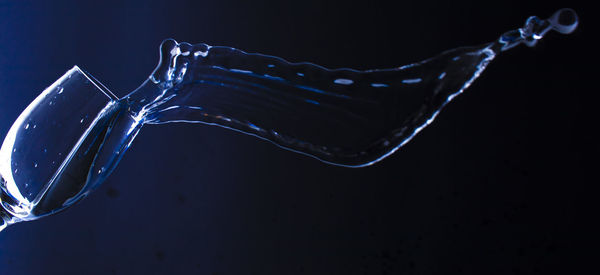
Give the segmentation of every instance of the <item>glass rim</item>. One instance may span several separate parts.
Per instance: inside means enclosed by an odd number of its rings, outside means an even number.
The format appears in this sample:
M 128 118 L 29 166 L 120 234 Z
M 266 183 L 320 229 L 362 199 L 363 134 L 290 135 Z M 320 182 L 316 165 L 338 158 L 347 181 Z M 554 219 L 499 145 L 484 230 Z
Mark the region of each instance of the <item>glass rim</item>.
M 94 77 L 90 74 L 76 65 L 74 65 L 74 67 L 69 71 L 76 71 L 81 74 L 88 80 L 97 88 L 108 97 L 112 99 L 113 100 L 118 100 L 119 98 L 112 93 L 109 89 Z

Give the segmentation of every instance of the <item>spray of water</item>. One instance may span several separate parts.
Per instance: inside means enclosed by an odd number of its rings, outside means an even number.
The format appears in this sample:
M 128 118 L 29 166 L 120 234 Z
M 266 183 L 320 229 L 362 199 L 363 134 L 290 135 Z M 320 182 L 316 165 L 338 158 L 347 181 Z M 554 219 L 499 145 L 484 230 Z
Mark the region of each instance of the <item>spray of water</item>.
M 76 67 L 47 89 L 30 104 L 13 125 L 0 150 L 0 230 L 12 223 L 37 219 L 63 210 L 82 199 L 104 181 L 113 170 L 143 125 L 182 122 L 216 125 L 259 137 L 287 149 L 314 157 L 330 164 L 352 167 L 371 165 L 396 151 L 432 121 L 444 106 L 471 85 L 493 59 L 503 52 L 521 44 L 533 46 L 551 29 L 565 34 L 573 32 L 579 23 L 576 14 L 571 9 L 562 9 L 546 20 L 531 16 L 522 28 L 506 32 L 495 41 L 477 46 L 452 49 L 424 61 L 395 68 L 360 71 L 351 69 L 327 69 L 311 63 L 291 63 L 277 57 L 248 53 L 229 47 L 214 47 L 204 44 L 193 45 L 168 39 L 161 44 L 159 64 L 147 80 L 137 89 L 119 100 L 92 77 Z

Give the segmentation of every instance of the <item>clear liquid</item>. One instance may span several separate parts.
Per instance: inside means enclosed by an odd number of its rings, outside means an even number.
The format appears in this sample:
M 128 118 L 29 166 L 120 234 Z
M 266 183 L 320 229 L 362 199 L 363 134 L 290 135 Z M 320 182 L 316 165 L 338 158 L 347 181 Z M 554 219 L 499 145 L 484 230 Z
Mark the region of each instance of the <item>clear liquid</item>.
M 48 183 L 41 187 L 34 198 L 30 202 L 26 197 L 24 202 L 17 200 L 5 189 L 0 192 L 4 195 L 2 199 L 3 204 L 13 204 L 12 212 L 17 212 L 18 221 L 32 220 L 61 211 L 82 199 L 97 187 L 113 170 L 139 130 L 141 125 L 130 116 L 125 106 L 120 102 L 112 101 L 100 112 L 81 138 L 78 144 L 64 161 L 57 173 Z M 23 187 L 18 184 L 19 190 Z M 0 177 L 3 182 L 6 180 Z M 2 187 L 7 186 L 3 183 Z
M 203 44 L 178 43 L 173 40 L 166 40 L 161 44 L 159 64 L 148 80 L 132 93 L 117 101 L 111 101 L 97 117 L 72 153 L 52 180 L 36 193 L 32 202 L 15 199 L 1 177 L 0 201 L 5 211 L 0 208 L 0 230 L 9 223 L 25 220 L 33 220 L 65 209 L 86 196 L 112 172 L 138 132 L 142 125 L 181 122 L 210 124 L 235 130 L 267 140 L 283 148 L 314 157 L 330 164 L 353 167 L 370 165 L 384 158 L 405 144 L 433 120 L 444 106 L 469 86 L 498 54 L 520 44 L 532 46 L 551 29 L 564 33 L 571 33 L 579 23 L 573 10 L 562 9 L 546 20 L 530 17 L 523 28 L 507 32 L 495 41 L 478 46 L 453 49 L 427 60 L 397 68 L 360 71 L 349 69 L 330 70 L 311 63 L 291 63 L 277 57 L 247 53 L 230 47 L 213 47 Z M 16 183 L 19 190 L 26 188 Z
M 102 183 L 115 167 L 129 146 L 131 141 L 139 131 L 141 125 L 128 114 L 126 108 L 118 102 L 111 102 L 98 117 L 95 124 L 91 126 L 80 145 L 74 152 L 70 159 L 66 161 L 67 165 L 63 168 L 61 172 L 33 202 L 33 207 L 28 218 L 37 218 L 58 212 L 81 200 Z
M 427 60 L 397 68 L 360 71 L 349 69 L 330 70 L 311 63 L 291 63 L 277 57 L 247 53 L 230 47 L 212 47 L 205 44 L 193 45 L 167 40 L 160 45 L 161 61 L 149 80 L 127 97 L 140 120 L 147 124 L 156 124 L 176 122 L 207 123 L 232 129 L 268 140 L 284 148 L 315 157 L 325 162 L 337 165 L 355 167 L 370 165 L 384 158 L 405 144 L 434 119 L 442 108 L 471 84 L 498 54 L 522 43 L 532 46 L 551 29 L 564 33 L 572 32 L 577 25 L 577 19 L 573 10 L 563 9 L 547 20 L 530 17 L 523 28 L 505 33 L 498 40 L 478 46 L 453 49 Z

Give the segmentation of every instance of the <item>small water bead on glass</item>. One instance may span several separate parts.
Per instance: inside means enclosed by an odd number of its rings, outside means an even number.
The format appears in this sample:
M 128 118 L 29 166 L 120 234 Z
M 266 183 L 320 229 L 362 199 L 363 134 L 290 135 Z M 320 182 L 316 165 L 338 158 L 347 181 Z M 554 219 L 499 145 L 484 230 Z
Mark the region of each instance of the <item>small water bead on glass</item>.
M 247 53 L 233 48 L 183 43 L 168 39 L 161 44 L 159 64 L 146 81 L 137 89 L 120 99 L 91 76 L 77 67 L 73 68 L 38 96 L 16 120 L 4 140 L 0 154 L 0 230 L 12 223 L 33 220 L 62 211 L 88 195 L 112 172 L 143 125 L 179 122 L 210 124 L 235 130 L 267 140 L 283 148 L 314 157 L 326 163 L 349 167 L 369 166 L 393 153 L 431 122 L 445 105 L 468 87 L 497 55 L 520 44 L 534 46 L 550 29 L 569 34 L 578 26 L 577 15 L 571 9 L 562 9 L 546 20 L 531 16 L 522 28 L 505 33 L 495 41 L 477 46 L 452 49 L 426 60 L 397 68 L 360 71 L 349 69 L 330 70 L 311 63 L 291 63 L 277 57 Z

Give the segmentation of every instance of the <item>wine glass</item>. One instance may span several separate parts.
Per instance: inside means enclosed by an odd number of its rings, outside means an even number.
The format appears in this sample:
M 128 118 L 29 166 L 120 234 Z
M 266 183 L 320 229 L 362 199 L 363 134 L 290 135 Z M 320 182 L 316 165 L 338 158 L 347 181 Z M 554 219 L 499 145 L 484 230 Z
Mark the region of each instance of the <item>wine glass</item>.
M 0 150 L 0 230 L 12 223 L 34 219 L 60 211 L 79 200 L 95 187 L 97 171 L 91 170 L 107 134 L 107 130 L 119 109 L 117 98 L 109 90 L 87 73 L 75 66 L 42 92 L 18 117 L 7 134 Z

